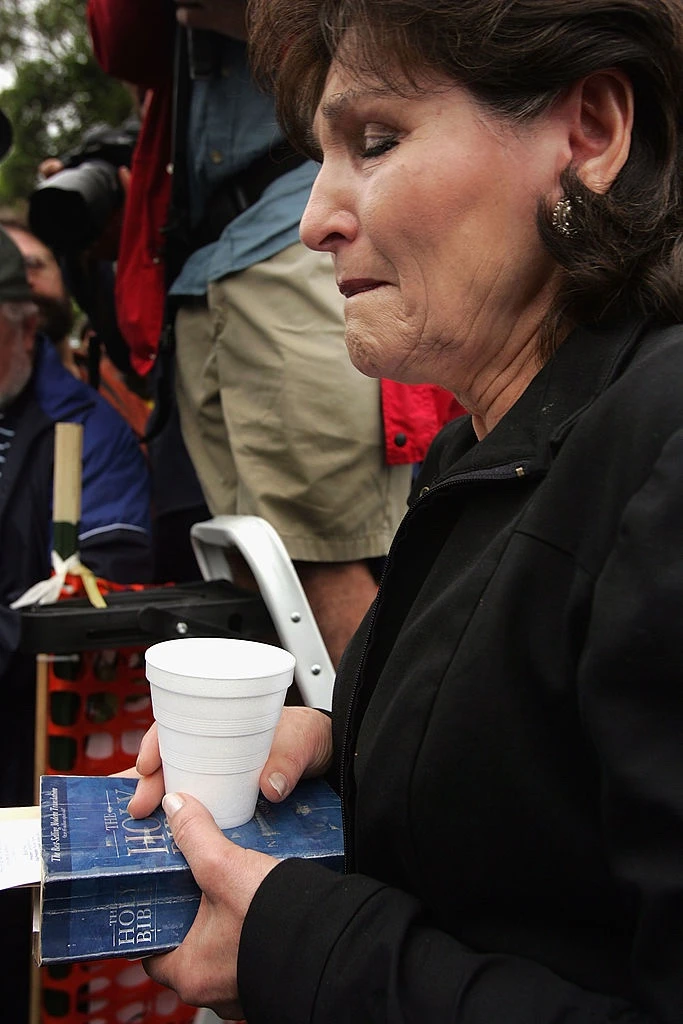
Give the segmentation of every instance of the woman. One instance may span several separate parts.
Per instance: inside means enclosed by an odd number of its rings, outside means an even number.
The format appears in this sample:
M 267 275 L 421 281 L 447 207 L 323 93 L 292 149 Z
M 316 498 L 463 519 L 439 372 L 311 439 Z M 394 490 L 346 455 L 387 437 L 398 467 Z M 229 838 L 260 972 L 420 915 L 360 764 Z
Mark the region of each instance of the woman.
M 181 948 L 149 962 L 149 972 L 190 1001 L 260 1022 L 517 1024 L 680 1023 L 683 1019 L 683 470 L 683 317 L 681 163 L 683 11 L 676 0 L 251 0 L 255 64 L 276 89 L 282 122 L 293 140 L 324 159 L 301 229 L 307 245 L 331 253 L 346 304 L 347 342 L 353 363 L 366 373 L 446 385 L 471 412 L 471 419 L 448 426 L 434 443 L 395 541 L 375 607 L 349 647 L 339 670 L 332 723 L 312 709 L 287 709 L 261 783 L 272 800 L 291 790 L 299 776 L 333 769 L 343 798 L 348 874 L 342 877 L 299 860 L 281 863 L 230 846 L 191 797 L 165 797 L 175 835 L 205 893 L 198 919 Z M 134 812 L 143 814 L 160 796 L 157 747 L 150 735 L 141 754 Z

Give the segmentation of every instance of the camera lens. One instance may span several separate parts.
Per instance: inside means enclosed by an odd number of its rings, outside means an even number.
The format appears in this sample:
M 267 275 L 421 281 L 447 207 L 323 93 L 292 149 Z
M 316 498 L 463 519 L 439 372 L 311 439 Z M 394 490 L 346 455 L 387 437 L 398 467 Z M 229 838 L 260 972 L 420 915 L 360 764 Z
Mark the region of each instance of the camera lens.
M 29 224 L 34 234 L 55 250 L 63 252 L 84 249 L 99 238 L 111 214 L 122 203 L 122 195 L 116 167 L 104 161 L 94 160 L 85 162 L 76 167 L 63 170 L 39 185 L 31 195 L 29 209 Z

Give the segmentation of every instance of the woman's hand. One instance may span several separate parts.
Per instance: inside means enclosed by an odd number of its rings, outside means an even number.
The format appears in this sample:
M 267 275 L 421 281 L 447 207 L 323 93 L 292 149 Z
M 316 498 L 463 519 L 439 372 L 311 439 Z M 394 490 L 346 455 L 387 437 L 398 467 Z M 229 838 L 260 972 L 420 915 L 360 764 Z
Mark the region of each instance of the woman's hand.
M 274 858 L 236 846 L 223 836 L 210 814 L 198 800 L 184 794 L 171 794 L 164 797 L 163 804 L 177 846 L 185 857 L 203 894 L 194 923 L 180 946 L 169 953 L 144 959 L 143 965 L 151 978 L 175 991 L 183 1002 L 193 1005 L 210 1007 L 222 1018 L 237 1019 L 241 1017 L 236 978 L 238 949 L 243 922 L 254 894 L 265 877 L 279 863 Z
M 53 157 L 48 157 L 39 164 L 38 172 L 42 179 L 47 179 L 58 173 L 65 168 L 64 167 L 63 163 L 59 158 Z
M 284 707 L 276 730 L 268 759 L 260 776 L 260 787 L 266 798 L 276 803 L 287 797 L 301 777 L 321 776 L 330 766 L 332 755 L 331 721 L 322 712 L 303 707 Z M 123 774 L 137 775 L 140 780 L 128 807 L 129 812 L 134 818 L 147 817 L 161 802 L 164 790 L 156 722 L 143 737 L 135 769 Z
M 225 838 L 206 808 L 190 795 L 173 793 L 163 797 L 163 804 L 176 844 L 185 857 L 202 892 L 198 914 L 182 944 L 170 953 L 144 960 L 145 971 L 155 980 L 175 990 L 182 1001 L 191 1005 L 208 1006 L 223 1018 L 236 1019 L 241 1016 L 236 977 L 239 942 L 244 918 L 255 893 L 262 881 L 278 862 L 267 855 L 240 848 Z M 285 707 L 277 727 L 269 756 L 260 778 L 260 784 L 265 796 L 274 802 L 285 799 L 301 777 L 320 775 L 329 767 L 332 755 L 331 723 L 327 715 L 309 708 Z M 127 809 L 133 817 L 145 817 L 158 806 L 164 791 L 156 723 L 143 738 L 135 770 L 122 774 L 137 775 L 140 781 Z
M 165 791 L 158 741 L 157 726 L 155 721 L 144 736 L 141 742 L 135 769 L 127 773 L 138 777 L 138 784 L 134 794 L 128 806 L 128 812 L 135 818 L 143 818 L 149 816 L 160 804 Z
M 284 707 L 277 727 L 269 755 L 259 780 L 261 791 L 272 802 L 280 802 L 293 790 L 300 778 L 314 777 L 324 774 L 330 766 L 332 758 L 331 720 L 324 713 L 305 707 Z

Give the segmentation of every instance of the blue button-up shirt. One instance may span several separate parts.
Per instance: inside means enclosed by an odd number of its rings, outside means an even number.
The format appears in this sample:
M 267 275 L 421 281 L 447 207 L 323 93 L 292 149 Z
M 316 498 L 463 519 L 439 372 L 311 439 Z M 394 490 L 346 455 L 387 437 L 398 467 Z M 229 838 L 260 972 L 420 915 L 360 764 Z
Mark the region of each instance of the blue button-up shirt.
M 224 180 L 240 171 L 283 139 L 275 114 L 273 99 L 254 84 L 250 75 L 245 44 L 226 38 L 223 50 L 223 74 L 214 78 L 194 82 L 191 99 L 188 147 L 188 174 L 192 223 L 199 222 L 208 197 Z M 210 282 L 273 256 L 299 239 L 299 225 L 318 167 L 314 162 L 308 161 L 273 181 L 255 203 L 226 226 L 218 240 L 194 252 L 188 259 L 171 289 L 173 295 L 204 295 Z

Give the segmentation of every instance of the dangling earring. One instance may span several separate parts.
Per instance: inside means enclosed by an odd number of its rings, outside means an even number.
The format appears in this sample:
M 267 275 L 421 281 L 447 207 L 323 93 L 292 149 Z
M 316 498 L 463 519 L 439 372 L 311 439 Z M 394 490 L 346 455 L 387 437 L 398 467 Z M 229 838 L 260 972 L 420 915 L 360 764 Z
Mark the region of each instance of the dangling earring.
M 574 234 L 576 230 L 572 223 L 573 217 L 573 208 L 572 201 L 568 196 L 564 196 L 557 201 L 552 213 L 552 224 L 554 229 L 560 234 L 566 236 L 570 236 Z

